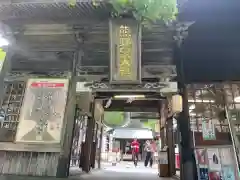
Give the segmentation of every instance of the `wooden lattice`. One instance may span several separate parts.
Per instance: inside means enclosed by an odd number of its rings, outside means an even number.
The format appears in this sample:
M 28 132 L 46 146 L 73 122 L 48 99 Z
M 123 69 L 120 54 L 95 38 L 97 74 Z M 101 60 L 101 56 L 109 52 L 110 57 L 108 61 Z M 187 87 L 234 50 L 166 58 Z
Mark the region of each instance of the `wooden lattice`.
M 3 100 L 1 112 L 1 116 L 0 129 L 1 127 L 0 133 L 1 133 L 0 137 L 0 141 L 13 141 L 15 138 L 16 130 L 18 125 L 20 112 L 23 99 L 25 90 L 25 83 L 21 82 L 15 82 L 11 83 L 7 83 L 5 87 L 5 94 Z

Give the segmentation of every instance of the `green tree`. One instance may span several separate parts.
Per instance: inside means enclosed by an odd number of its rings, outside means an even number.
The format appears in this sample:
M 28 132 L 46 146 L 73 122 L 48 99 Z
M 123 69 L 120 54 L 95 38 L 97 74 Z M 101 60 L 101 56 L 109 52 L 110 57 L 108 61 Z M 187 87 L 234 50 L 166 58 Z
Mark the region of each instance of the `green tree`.
M 109 2 L 112 6 L 112 15 L 115 17 L 123 17 L 126 15 L 130 16 L 143 23 L 144 27 L 150 25 L 156 21 L 159 20 L 168 21 L 175 20 L 176 16 L 178 12 L 177 5 L 177 0 L 106 0 L 106 2 Z M 68 0 L 71 7 L 75 6 L 77 2 L 77 0 Z M 93 5 L 97 7 L 98 5 L 99 0 L 92 0 Z
M 152 23 L 158 20 L 163 20 L 165 21 L 174 20 L 178 11 L 177 8 L 177 1 L 175 0 L 109 0 L 112 5 L 116 16 L 120 16 L 124 14 L 130 14 L 136 19 L 144 23 L 145 24 Z
M 157 121 L 157 119 L 148 119 L 147 121 L 143 122 L 144 127 L 153 129 L 154 130 L 155 130 L 155 126 Z
M 125 121 L 124 116 L 124 112 L 116 112 L 118 111 L 114 112 L 116 111 L 111 112 L 105 111 L 104 114 L 104 123 L 108 126 L 112 127 L 119 126 L 123 125 Z

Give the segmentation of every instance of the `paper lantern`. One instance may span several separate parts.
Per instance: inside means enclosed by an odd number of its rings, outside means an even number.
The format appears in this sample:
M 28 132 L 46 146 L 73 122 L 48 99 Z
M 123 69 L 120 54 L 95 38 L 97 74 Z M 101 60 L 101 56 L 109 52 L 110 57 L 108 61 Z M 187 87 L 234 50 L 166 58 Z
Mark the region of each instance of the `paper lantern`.
M 178 113 L 182 112 L 182 96 L 178 95 L 173 95 L 171 100 L 172 112 L 173 113 Z
M 155 125 L 155 132 L 160 132 L 160 123 L 158 121 Z

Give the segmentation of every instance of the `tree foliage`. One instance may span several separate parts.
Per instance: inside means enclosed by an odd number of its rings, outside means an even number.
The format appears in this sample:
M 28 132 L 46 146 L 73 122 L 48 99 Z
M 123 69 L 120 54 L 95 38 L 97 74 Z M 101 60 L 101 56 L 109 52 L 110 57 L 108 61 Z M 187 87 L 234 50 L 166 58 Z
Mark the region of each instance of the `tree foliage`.
M 78 0 L 68 0 L 68 3 L 70 7 L 74 7 L 76 5 L 77 1 Z
M 124 116 L 124 112 L 113 112 L 115 111 L 111 112 L 105 111 L 104 114 L 104 123 L 108 126 L 119 126 L 123 125 L 123 124 L 125 121 Z
M 177 0 L 109 0 L 112 5 L 114 9 L 115 13 L 114 15 L 119 16 L 130 13 L 133 17 L 139 21 L 143 22 L 143 24 L 147 24 L 152 23 L 158 20 L 170 21 L 175 19 L 176 16 L 178 11 L 177 10 Z
M 143 122 L 144 127 L 149 128 L 155 130 L 155 126 L 157 122 L 157 119 L 148 119 L 147 121 Z
M 0 60 L 3 61 L 4 61 L 4 60 L 6 56 L 6 52 L 1 48 L 0 49 Z M 3 63 L 3 62 L 2 61 L 2 63 Z
M 108 2 L 112 5 L 113 9 L 112 14 L 115 17 L 122 17 L 126 15 L 129 15 L 133 17 L 144 25 L 148 25 L 153 23 L 158 20 L 169 21 L 171 21 L 175 19 L 178 12 L 177 5 L 177 0 L 106 0 L 106 2 Z M 67 0 L 69 1 L 69 5 L 73 7 L 74 6 L 76 5 L 77 0 Z M 98 6 L 98 0 L 92 0 L 92 4 L 95 6 Z

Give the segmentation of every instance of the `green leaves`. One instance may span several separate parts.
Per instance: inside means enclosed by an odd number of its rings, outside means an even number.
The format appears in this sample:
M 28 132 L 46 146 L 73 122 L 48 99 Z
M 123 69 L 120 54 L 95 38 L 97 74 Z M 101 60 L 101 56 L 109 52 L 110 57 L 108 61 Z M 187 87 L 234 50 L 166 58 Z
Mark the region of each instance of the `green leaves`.
M 124 112 L 111 112 L 105 111 L 104 114 L 104 123 L 109 126 L 119 126 L 123 125 L 124 121 L 125 121 L 124 116 Z
M 150 119 L 144 122 L 143 123 L 144 127 L 153 129 L 154 130 L 155 130 L 155 126 L 157 121 L 157 119 Z
M 77 0 L 68 0 L 68 3 L 70 7 L 75 7 L 77 2 Z
M 143 24 L 144 25 L 156 22 L 157 20 L 161 20 L 166 21 L 173 20 L 175 19 L 178 12 L 177 7 L 177 0 L 110 0 L 110 2 L 116 12 L 117 16 L 120 16 L 124 14 L 131 13 L 134 17 L 136 19 L 142 22 Z
M 0 71 L 1 71 L 6 57 L 6 52 L 4 50 L 0 48 Z
M 133 16 L 136 20 L 141 21 L 143 25 L 148 27 L 153 23 L 154 23 L 159 20 L 168 21 L 175 20 L 178 12 L 177 5 L 177 0 L 108 0 L 108 2 L 112 5 L 113 9 L 113 13 L 112 11 L 113 16 L 115 16 L 120 17 L 125 15 L 129 15 Z M 75 7 L 77 3 L 77 0 L 68 0 L 69 6 L 71 7 Z M 98 1 L 96 0 L 92 0 L 92 4 L 97 7 L 98 5 Z

